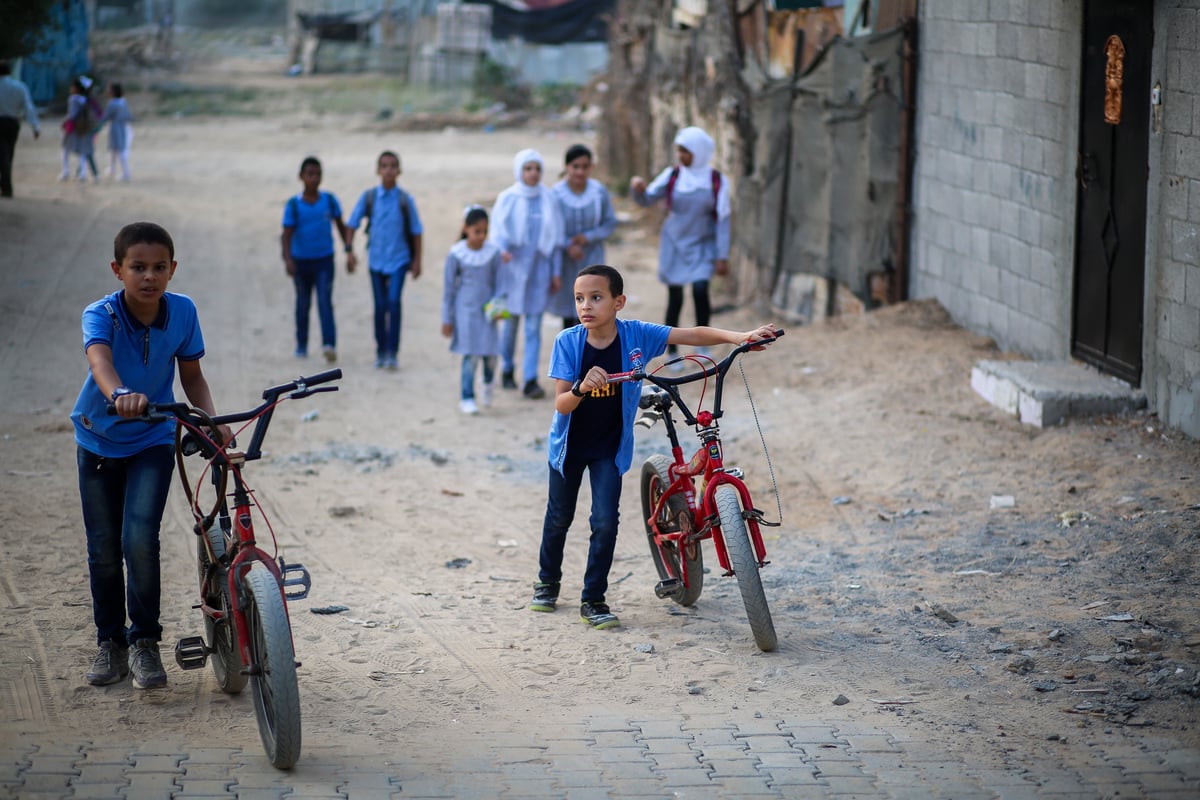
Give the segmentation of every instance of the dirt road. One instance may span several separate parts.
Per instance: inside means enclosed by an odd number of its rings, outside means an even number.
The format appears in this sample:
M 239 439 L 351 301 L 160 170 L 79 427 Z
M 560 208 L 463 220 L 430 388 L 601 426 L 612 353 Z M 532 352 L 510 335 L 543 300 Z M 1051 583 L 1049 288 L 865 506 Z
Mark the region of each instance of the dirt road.
M 292 358 L 291 289 L 277 254 L 279 216 L 303 155 L 324 160 L 326 185 L 346 206 L 373 181 L 373 159 L 382 148 L 397 149 L 426 227 L 426 274 L 407 286 L 400 372 L 372 370 L 369 283 L 363 273 L 336 277 L 342 391 L 281 408 L 268 438 L 269 457 L 248 472 L 285 556 L 308 565 L 315 583 L 310 599 L 292 607 L 307 741 L 361 751 L 452 752 L 462 741 L 632 709 L 673 719 L 755 711 L 778 716 L 818 712 L 831 721 L 886 723 L 968 759 L 1005 768 L 1088 761 L 1089 749 L 1151 741 L 1196 753 L 1200 647 L 1199 539 L 1200 467 L 1196 444 L 1160 427 L 1154 417 L 1096 420 L 1043 431 L 1020 426 L 972 394 L 967 381 L 972 362 L 1002 354 L 952 324 L 936 305 L 921 302 L 792 331 L 778 346 L 744 359 L 758 420 L 735 379 L 725 425 L 728 458 L 744 468 L 768 520 L 778 518 L 771 474 L 778 487 L 784 525 L 771 529 L 763 578 L 781 642 L 776 654 L 755 650 L 733 580 L 710 571 L 702 601 L 689 610 L 658 600 L 638 512 L 636 466 L 663 447 L 660 430 L 640 431 L 634 471 L 627 476 L 610 602 L 624 626 L 608 633 L 587 630 L 569 606 L 553 616 L 526 612 L 545 501 L 545 438 L 552 406 L 504 392 L 488 412 L 468 419 L 457 412 L 457 361 L 438 332 L 442 263 L 464 204 L 491 201 L 511 180 L 511 154 L 533 145 L 554 165 L 579 134 L 537 130 L 400 133 L 359 118 L 146 119 L 137 126 L 132 184 L 58 183 L 54 137 L 19 143 L 16 199 L 0 205 L 0 430 L 5 466 L 0 491 L 0 698 L 5 732 L 50 735 L 80 730 L 129 742 L 197 736 L 254 748 L 257 738 L 248 698 L 221 695 L 209 673 L 169 670 L 170 686 L 156 693 L 83 684 L 94 641 L 68 413 L 85 374 L 78 317 L 85 304 L 117 287 L 107 267 L 116 229 L 135 218 L 161 221 L 175 236 L 180 267 L 171 289 L 196 298 L 207 338 L 205 367 L 221 411 L 252 406 L 264 386 L 324 367 Z M 165 639 L 198 633 L 190 520 L 177 492 L 163 529 Z M 630 224 L 609 252 L 629 281 L 629 316 L 658 319 L 665 299 L 653 276 L 654 235 Z M 585 535 L 577 524 L 568 547 L 564 594 L 578 593 Z M 761 316 L 747 309 L 714 320 L 724 327 L 750 328 Z M 990 509 L 992 495 L 1012 495 L 1015 508 Z M 348 605 L 344 614 L 319 617 L 311 607 Z

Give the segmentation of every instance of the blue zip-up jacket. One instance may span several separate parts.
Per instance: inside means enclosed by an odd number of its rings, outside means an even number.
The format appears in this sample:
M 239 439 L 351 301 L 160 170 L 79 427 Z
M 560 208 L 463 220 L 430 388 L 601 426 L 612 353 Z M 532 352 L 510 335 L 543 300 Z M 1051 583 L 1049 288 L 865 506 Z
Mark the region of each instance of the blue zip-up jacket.
M 664 354 L 671 327 L 637 320 L 625 320 L 617 318 L 616 322 L 621 349 L 622 371 L 644 370 L 651 359 Z M 573 382 L 581 377 L 582 359 L 588 331 L 582 324 L 560 332 L 556 337 L 551 355 L 548 377 Z M 628 472 L 632 462 L 634 442 L 633 426 L 637 416 L 641 382 L 631 382 L 624 385 L 622 392 L 622 434 L 615 460 L 620 475 Z M 568 431 L 571 417 L 555 411 L 549 435 L 548 456 L 550 464 L 561 473 L 567 454 Z

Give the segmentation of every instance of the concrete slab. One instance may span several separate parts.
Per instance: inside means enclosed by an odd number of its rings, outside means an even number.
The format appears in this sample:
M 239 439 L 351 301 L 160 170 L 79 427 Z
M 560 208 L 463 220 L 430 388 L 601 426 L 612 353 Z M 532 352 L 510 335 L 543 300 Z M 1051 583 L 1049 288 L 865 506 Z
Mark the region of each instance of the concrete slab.
M 971 370 L 971 387 L 991 404 L 1019 418 L 1022 422 L 1042 427 L 1060 424 L 1067 419 L 1102 414 L 1121 414 L 1133 412 L 1146 406 L 1146 398 L 1143 392 L 1118 379 L 1104 375 L 1092 368 L 1070 361 L 990 361 L 979 361 Z

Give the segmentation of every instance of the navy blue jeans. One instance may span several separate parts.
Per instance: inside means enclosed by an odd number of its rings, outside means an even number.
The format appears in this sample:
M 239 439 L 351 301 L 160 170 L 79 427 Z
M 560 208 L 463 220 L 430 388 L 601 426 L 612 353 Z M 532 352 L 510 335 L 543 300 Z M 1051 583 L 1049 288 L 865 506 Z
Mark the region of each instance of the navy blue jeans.
M 477 362 L 482 364 L 483 382 L 487 384 L 493 383 L 494 377 L 496 360 L 494 356 L 463 355 L 461 371 L 461 396 L 462 400 L 474 399 L 475 395 L 474 383 Z
M 404 283 L 408 270 L 407 265 L 396 273 L 386 274 L 374 270 L 370 270 L 374 302 L 374 322 L 376 345 L 376 355 L 381 358 L 396 357 L 399 349 L 401 317 L 401 296 Z
M 323 258 L 313 259 L 302 259 L 294 258 L 295 272 L 293 279 L 296 291 L 295 318 L 297 353 L 307 353 L 309 336 L 309 324 L 312 296 L 315 289 L 322 336 L 322 347 L 336 348 L 336 329 L 333 305 L 334 257 L 331 255 Z
M 160 527 L 175 463 L 173 445 L 155 445 L 126 458 L 106 458 L 77 447 L 79 483 L 86 537 L 91 591 L 98 643 L 111 640 L 123 646 L 141 639 L 160 640 Z M 126 627 L 126 610 L 131 624 Z
M 548 583 L 561 583 L 562 571 L 561 567 L 567 532 L 573 520 L 584 470 L 589 472 L 592 501 L 589 523 L 591 531 L 581 602 L 601 602 L 605 599 L 618 531 L 621 478 L 612 456 L 590 461 L 574 462 L 568 458 L 562 475 L 552 465 L 549 469 L 549 491 L 539 559 L 539 580 Z

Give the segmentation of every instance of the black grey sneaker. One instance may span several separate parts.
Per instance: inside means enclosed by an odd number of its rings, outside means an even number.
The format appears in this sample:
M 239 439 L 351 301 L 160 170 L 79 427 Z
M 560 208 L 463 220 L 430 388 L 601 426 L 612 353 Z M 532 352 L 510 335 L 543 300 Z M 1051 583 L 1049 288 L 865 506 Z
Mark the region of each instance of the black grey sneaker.
M 128 649 L 112 641 L 104 641 L 99 644 L 99 649 L 85 678 L 89 684 L 99 686 L 113 684 L 123 679 L 128 673 Z
M 593 628 L 601 630 L 610 628 L 619 627 L 620 623 L 618 619 L 604 602 L 585 602 L 581 604 L 580 614 L 581 620 Z
M 553 583 L 539 582 L 534 584 L 534 596 L 529 606 L 530 610 L 542 612 L 552 612 L 556 610 L 556 605 L 560 588 L 560 583 Z
M 129 656 L 129 667 L 132 674 L 132 683 L 136 688 L 145 689 L 162 687 L 166 685 L 167 679 L 160 655 L 158 642 L 146 639 L 142 639 L 135 642 Z

